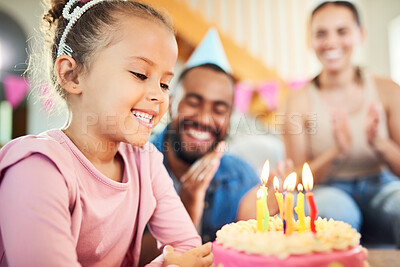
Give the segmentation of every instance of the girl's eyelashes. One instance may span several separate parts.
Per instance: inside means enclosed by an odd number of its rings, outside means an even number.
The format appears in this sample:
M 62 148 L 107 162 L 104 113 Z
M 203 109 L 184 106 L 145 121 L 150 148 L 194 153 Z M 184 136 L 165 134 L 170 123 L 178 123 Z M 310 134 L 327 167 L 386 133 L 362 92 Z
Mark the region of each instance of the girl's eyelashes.
M 143 81 L 149 78 L 147 77 L 149 76 L 147 76 L 143 74 L 131 71 L 130 72 L 139 79 Z M 161 88 L 165 90 L 169 90 L 169 85 L 165 83 L 160 83 Z
M 131 71 L 131 73 L 139 79 L 143 81 L 147 79 L 148 77 L 145 75 L 140 73 L 134 72 Z

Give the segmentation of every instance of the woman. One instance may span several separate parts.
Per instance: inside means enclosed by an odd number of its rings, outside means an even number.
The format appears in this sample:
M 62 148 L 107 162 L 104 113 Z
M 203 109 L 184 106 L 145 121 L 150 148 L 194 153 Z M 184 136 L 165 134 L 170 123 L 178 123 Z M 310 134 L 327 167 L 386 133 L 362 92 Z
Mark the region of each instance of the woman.
M 288 157 L 293 159 L 295 166 L 300 167 L 305 161 L 309 162 L 314 175 L 314 182 L 317 186 L 314 191 L 320 216 L 342 220 L 349 223 L 358 230 L 363 226 L 367 232 L 369 226 L 373 226 L 376 232 L 387 241 L 396 237 L 397 246 L 400 244 L 398 229 L 400 211 L 395 207 L 400 205 L 400 182 L 396 176 L 400 176 L 400 101 L 400 87 L 390 80 L 371 75 L 365 70 L 353 65 L 351 60 L 354 52 L 365 36 L 357 10 L 353 4 L 343 1 L 323 2 L 312 12 L 310 26 L 310 42 L 322 66 L 321 73 L 302 89 L 296 92 L 288 98 L 284 139 Z

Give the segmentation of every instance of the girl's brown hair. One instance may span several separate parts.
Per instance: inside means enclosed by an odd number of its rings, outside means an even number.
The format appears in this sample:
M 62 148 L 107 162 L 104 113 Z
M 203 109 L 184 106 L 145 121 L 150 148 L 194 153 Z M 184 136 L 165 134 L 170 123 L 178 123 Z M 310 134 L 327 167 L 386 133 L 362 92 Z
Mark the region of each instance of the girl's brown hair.
M 79 66 L 79 71 L 86 71 L 90 65 L 90 60 L 99 49 L 106 47 L 116 40 L 117 35 L 112 33 L 118 32 L 122 20 L 126 19 L 130 16 L 134 16 L 143 18 L 158 22 L 166 27 L 173 33 L 173 27 L 170 19 L 148 5 L 134 1 L 112 0 L 105 0 L 88 9 L 76 22 L 68 33 L 66 39 L 66 43 L 73 51 L 72 56 Z M 67 0 L 44 0 L 43 2 L 46 9 L 40 28 L 44 38 L 45 45 L 43 47 L 43 39 L 41 40 L 42 44 L 38 44 L 36 48 L 36 53 L 32 53 L 30 57 L 29 68 L 30 77 L 36 88 L 40 90 L 39 94 L 41 98 L 47 99 L 51 93 L 55 91 L 59 97 L 66 100 L 66 93 L 57 81 L 54 69 L 54 64 L 57 58 L 57 52 L 60 39 L 68 22 L 62 15 L 62 12 Z M 72 10 L 77 6 L 82 6 L 86 3 L 78 2 L 72 9 Z

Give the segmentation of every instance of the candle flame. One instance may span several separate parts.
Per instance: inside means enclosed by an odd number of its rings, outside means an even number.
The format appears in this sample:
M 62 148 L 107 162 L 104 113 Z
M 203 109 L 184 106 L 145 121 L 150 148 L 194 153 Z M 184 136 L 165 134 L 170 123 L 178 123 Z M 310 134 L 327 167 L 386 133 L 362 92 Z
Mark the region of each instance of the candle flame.
M 275 176 L 274 175 L 273 184 L 275 191 L 278 191 L 279 189 L 279 181 L 277 177 Z
M 307 191 L 312 190 L 313 186 L 313 176 L 310 168 L 307 162 L 303 165 L 302 176 L 302 182 L 304 186 L 304 187 Z
M 261 179 L 263 184 L 266 185 L 268 181 L 269 175 L 269 160 L 266 160 L 266 161 L 263 167 L 261 174 Z
M 287 176 L 284 182 L 284 189 L 289 191 L 293 191 L 295 187 L 297 179 L 297 174 L 294 172 L 293 172 Z
M 259 199 L 263 197 L 264 195 L 265 194 L 263 189 L 259 189 L 257 192 L 257 198 Z
M 304 191 L 303 190 L 303 188 L 302 184 L 298 184 L 297 190 L 300 192 Z

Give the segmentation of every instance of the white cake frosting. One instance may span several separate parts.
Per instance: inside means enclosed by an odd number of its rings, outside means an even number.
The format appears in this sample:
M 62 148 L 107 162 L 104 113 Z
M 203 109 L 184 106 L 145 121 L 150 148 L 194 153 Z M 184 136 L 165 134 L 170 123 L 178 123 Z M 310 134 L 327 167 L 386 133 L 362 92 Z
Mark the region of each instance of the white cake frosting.
M 284 235 L 282 229 L 283 227 L 282 220 L 277 216 L 269 218 L 269 232 L 263 232 L 257 231 L 257 220 L 240 221 L 223 226 L 216 234 L 217 235 L 216 242 L 227 248 L 232 248 L 236 250 L 252 254 L 269 255 L 273 255 L 283 259 L 290 255 L 299 254 L 306 254 L 316 252 L 329 252 L 335 250 L 346 250 L 350 248 L 359 246 L 360 234 L 348 224 L 343 222 L 318 218 L 315 222 L 317 234 L 313 234 L 310 229 L 310 218 L 306 216 L 306 230 L 303 232 L 298 232 L 299 226 L 299 221 L 294 222 L 294 232 L 290 235 Z

